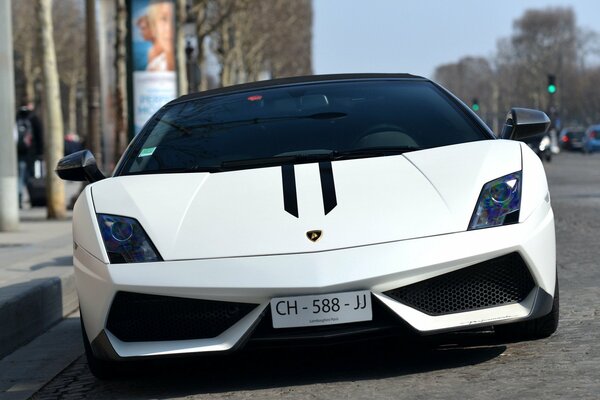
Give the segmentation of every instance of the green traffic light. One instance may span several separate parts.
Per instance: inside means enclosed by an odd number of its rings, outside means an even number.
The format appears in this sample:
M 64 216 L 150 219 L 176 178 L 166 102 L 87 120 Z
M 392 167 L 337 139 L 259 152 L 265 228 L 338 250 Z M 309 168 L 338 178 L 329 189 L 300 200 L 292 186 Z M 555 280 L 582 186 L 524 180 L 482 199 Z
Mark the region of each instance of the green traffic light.
M 547 89 L 550 94 L 551 94 L 555 93 L 557 89 L 556 86 L 557 85 L 550 84 Z
M 473 111 L 479 111 L 480 108 L 478 104 L 473 104 L 472 107 Z

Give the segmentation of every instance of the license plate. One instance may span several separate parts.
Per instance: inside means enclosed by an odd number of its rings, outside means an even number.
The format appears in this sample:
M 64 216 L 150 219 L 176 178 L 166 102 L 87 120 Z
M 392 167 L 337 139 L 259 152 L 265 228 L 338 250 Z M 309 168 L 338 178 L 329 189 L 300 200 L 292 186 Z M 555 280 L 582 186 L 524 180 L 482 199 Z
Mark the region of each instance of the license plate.
M 350 292 L 320 295 L 315 295 L 273 298 L 270 303 L 272 316 L 273 328 L 279 328 L 326 325 L 372 320 L 371 291 L 355 291 Z

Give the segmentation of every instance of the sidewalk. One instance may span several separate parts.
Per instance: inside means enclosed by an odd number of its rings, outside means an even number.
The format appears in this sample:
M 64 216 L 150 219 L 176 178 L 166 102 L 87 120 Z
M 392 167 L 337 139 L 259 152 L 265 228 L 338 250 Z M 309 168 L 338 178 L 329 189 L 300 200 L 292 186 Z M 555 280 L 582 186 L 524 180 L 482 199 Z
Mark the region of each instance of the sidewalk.
M 19 232 L 0 232 L 0 359 L 35 338 L 78 308 L 78 303 L 75 286 L 72 262 L 72 236 L 70 212 L 68 220 L 58 221 L 47 221 L 45 208 L 21 210 L 21 223 Z

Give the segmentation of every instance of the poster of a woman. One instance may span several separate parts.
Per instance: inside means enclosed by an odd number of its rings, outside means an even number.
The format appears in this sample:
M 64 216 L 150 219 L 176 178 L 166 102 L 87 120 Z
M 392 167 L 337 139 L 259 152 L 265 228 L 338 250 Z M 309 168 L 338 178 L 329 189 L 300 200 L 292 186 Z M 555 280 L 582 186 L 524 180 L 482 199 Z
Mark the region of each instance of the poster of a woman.
M 134 70 L 138 71 L 142 70 L 153 71 L 175 71 L 174 40 L 174 5 L 172 1 L 166 0 L 138 0 L 133 2 L 133 12 L 136 28 L 133 37 L 134 59 Z
M 174 0 L 131 0 L 131 13 L 132 41 L 131 45 L 133 57 L 133 100 L 135 133 L 139 132 L 145 122 L 163 105 L 177 96 L 175 65 L 175 41 Z
M 148 8 L 148 21 L 150 28 L 154 36 L 153 46 L 148 54 L 148 61 L 147 70 L 152 71 L 171 71 L 175 70 L 174 39 L 174 28 L 173 23 L 174 19 L 173 10 L 173 4 L 169 2 L 164 2 L 152 1 Z

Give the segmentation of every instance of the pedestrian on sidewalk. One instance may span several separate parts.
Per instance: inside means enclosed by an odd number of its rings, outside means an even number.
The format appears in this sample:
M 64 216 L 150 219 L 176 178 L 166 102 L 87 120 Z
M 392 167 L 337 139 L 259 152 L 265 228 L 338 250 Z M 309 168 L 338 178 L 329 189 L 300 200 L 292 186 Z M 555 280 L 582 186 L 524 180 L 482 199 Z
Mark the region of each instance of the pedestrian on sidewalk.
M 74 132 L 68 132 L 64 137 L 64 155 L 66 156 L 75 152 L 83 150 L 83 146 L 80 137 Z
M 35 113 L 34 103 L 30 101 L 26 101 L 23 106 L 19 109 L 16 116 L 17 142 L 18 170 L 19 207 L 23 209 L 23 196 L 27 183 L 28 178 L 33 175 L 34 164 L 37 160 L 41 160 L 43 156 L 43 129 L 42 124 L 39 118 Z

